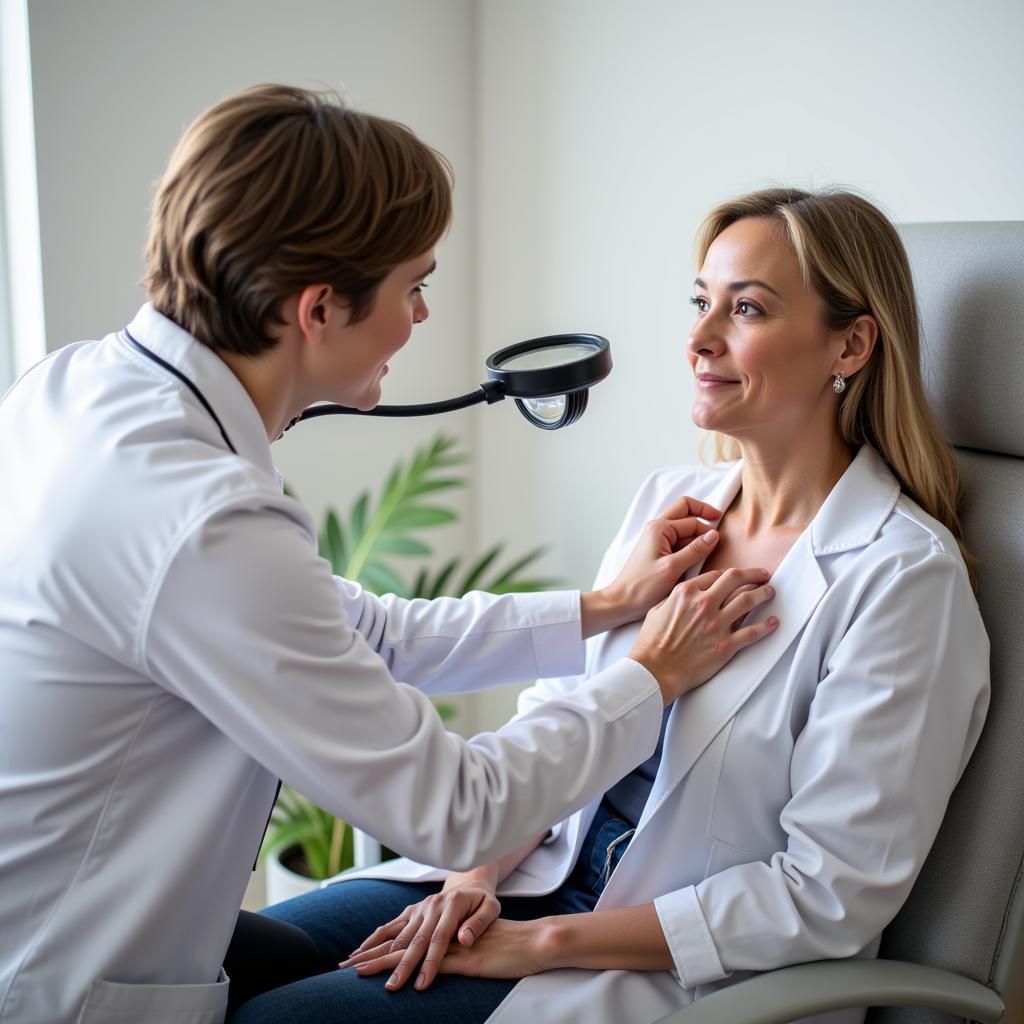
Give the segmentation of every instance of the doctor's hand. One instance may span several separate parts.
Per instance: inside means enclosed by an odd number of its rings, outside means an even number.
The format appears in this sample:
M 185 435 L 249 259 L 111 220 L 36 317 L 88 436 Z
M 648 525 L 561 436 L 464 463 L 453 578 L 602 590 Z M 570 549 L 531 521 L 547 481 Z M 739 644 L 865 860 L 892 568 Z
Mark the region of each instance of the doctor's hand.
M 716 673 L 739 651 L 773 632 L 779 621 L 773 616 L 754 624 L 740 627 L 737 622 L 753 609 L 774 596 L 774 589 L 767 584 L 769 573 L 761 569 L 734 569 L 710 571 L 676 586 L 668 597 L 647 614 L 630 656 L 650 671 L 659 684 L 666 704 L 705 682 Z
M 688 570 L 709 556 L 718 540 L 718 534 L 706 520 L 721 518 L 722 514 L 717 508 L 697 499 L 684 496 L 668 507 L 661 516 L 646 523 L 629 557 L 616 578 L 601 590 L 582 594 L 581 601 L 583 636 L 587 637 L 643 618 L 652 607 L 665 598 Z
M 421 990 L 430 986 L 457 933 L 459 945 L 470 947 L 498 917 L 501 907 L 495 895 L 497 873 L 493 864 L 470 872 L 450 874 L 440 892 L 406 908 L 397 918 L 375 930 L 338 968 L 354 966 L 360 975 L 371 975 L 395 968 L 385 987 L 397 991 L 412 977 L 416 977 L 414 987 Z

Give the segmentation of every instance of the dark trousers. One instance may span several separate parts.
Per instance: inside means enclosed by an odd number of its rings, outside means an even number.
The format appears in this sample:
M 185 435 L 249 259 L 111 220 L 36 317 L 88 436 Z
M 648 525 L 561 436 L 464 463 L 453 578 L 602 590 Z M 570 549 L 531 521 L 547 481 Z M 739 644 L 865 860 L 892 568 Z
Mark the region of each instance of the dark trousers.
M 336 964 L 325 963 L 320 951 L 308 934 L 297 926 L 256 913 L 241 911 L 224 960 L 224 969 L 230 980 L 227 1018 L 228 1022 L 239 1006 L 263 992 L 336 968 Z

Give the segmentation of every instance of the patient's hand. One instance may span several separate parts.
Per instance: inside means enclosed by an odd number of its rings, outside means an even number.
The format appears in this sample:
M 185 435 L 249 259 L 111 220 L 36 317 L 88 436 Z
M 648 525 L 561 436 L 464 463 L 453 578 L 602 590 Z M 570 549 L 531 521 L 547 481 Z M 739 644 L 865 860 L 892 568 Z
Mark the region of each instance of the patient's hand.
M 419 967 L 420 972 L 414 987 L 424 990 L 431 984 L 457 932 L 459 944 L 468 947 L 485 932 L 500 913 L 500 904 L 495 895 L 497 871 L 490 865 L 474 871 L 450 874 L 440 892 L 406 908 L 397 918 L 375 930 L 346 961 L 339 964 L 340 969 L 356 965 L 358 973 L 369 975 L 394 967 L 394 971 L 386 986 L 390 990 L 400 989 Z
M 722 512 L 699 499 L 684 496 L 668 507 L 661 516 L 646 523 L 632 552 L 615 579 L 601 590 L 584 594 L 582 603 L 584 636 L 588 636 L 643 618 L 652 607 L 665 598 L 688 570 L 709 556 L 718 540 L 717 533 L 706 520 L 721 518 Z
M 774 616 L 752 625 L 737 628 L 738 620 L 774 595 L 774 589 L 767 585 L 769 574 L 763 569 L 729 569 L 725 571 L 710 571 L 676 586 L 668 597 L 647 615 L 630 656 L 648 669 L 659 682 L 666 704 L 706 681 L 717 672 L 740 650 L 773 632 L 779 621 Z

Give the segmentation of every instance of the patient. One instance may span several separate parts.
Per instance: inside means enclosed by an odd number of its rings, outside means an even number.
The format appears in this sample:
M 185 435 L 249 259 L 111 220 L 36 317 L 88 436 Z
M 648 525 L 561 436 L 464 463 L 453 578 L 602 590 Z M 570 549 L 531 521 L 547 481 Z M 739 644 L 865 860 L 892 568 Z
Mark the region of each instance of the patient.
M 646 520 L 684 493 L 723 509 L 719 543 L 705 564 L 691 571 L 696 599 L 713 600 L 707 581 L 735 566 L 760 565 L 771 569 L 775 598 L 751 611 L 745 623 L 777 616 L 780 627 L 667 710 L 657 752 L 600 800 L 497 863 L 455 875 L 403 860 L 379 866 L 264 912 L 306 930 L 320 950 L 325 972 L 266 993 L 241 1007 L 236 1022 L 345 1021 L 652 1021 L 747 973 L 823 958 L 870 956 L 914 883 L 981 729 L 988 703 L 988 642 L 977 608 L 956 512 L 960 490 L 956 466 L 925 403 L 918 360 L 918 318 L 907 258 L 892 224 L 867 201 L 851 193 L 776 189 L 741 197 L 712 211 L 700 229 L 688 359 L 696 380 L 693 420 L 716 435 L 717 454 L 733 462 L 660 470 L 644 483 L 601 565 L 598 584 L 614 575 Z M 589 641 L 588 673 L 630 653 L 637 625 Z M 573 687 L 578 679 L 542 680 L 520 697 L 521 712 Z M 860 1010 L 828 1017 L 830 1023 L 863 1019 Z

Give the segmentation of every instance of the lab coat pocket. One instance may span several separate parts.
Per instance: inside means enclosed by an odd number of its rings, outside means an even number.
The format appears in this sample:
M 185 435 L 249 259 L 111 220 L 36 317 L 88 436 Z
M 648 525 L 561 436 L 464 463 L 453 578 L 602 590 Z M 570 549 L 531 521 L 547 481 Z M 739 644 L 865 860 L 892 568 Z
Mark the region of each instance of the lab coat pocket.
M 92 983 L 77 1024 L 126 1024 L 145 1021 L 149 1024 L 223 1024 L 226 1014 L 228 995 L 228 978 L 222 969 L 218 981 L 207 984 L 142 984 L 122 983 L 99 979 Z
M 708 878 L 739 865 L 759 862 L 768 864 L 775 851 L 767 850 L 759 852 L 743 849 L 726 844 L 716 840 L 712 844 L 705 867 L 705 877 Z
M 707 821 L 707 835 L 715 842 L 749 855 L 748 860 L 766 859 L 764 855 L 786 847 L 786 836 L 779 819 L 781 810 L 789 799 L 789 748 L 780 756 L 778 737 L 764 735 L 756 716 L 749 721 L 738 716 L 730 722 Z

